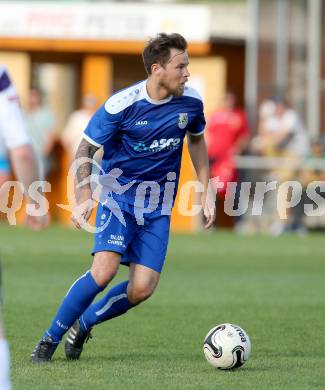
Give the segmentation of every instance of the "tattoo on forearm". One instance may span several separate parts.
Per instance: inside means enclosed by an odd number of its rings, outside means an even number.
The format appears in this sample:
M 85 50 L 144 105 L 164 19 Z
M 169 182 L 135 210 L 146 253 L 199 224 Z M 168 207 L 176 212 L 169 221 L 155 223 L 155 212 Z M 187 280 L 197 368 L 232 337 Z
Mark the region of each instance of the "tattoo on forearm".
M 95 153 L 99 148 L 91 144 L 87 141 L 83 139 L 80 144 L 77 151 L 75 159 L 83 158 L 87 158 L 92 159 Z M 77 182 L 79 183 L 83 181 L 83 180 L 91 175 L 92 167 L 91 161 L 87 161 L 89 162 L 84 163 L 78 168 L 77 173 Z

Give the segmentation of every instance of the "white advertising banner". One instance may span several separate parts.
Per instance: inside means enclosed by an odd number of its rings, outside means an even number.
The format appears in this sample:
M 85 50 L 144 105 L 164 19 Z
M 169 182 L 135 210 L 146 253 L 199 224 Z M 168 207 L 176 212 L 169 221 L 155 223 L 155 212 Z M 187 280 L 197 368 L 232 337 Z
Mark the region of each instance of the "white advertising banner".
M 189 42 L 207 42 L 210 35 L 210 23 L 209 8 L 203 5 L 187 5 L 135 3 L 82 3 L 50 2 L 0 1 L 0 37 L 63 39 L 100 40 L 119 40 L 124 41 L 143 40 L 160 32 L 178 32 L 186 37 Z

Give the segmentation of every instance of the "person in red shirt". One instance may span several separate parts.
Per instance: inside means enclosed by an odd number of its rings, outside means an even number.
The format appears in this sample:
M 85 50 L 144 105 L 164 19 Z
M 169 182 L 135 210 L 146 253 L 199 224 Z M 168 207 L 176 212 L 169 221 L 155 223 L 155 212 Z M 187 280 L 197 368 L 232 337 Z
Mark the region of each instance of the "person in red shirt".
M 234 156 L 241 154 L 248 144 L 250 136 L 250 133 L 247 121 L 246 114 L 243 110 L 236 107 L 236 96 L 232 91 L 227 91 L 223 99 L 221 107 L 220 107 L 212 113 L 208 122 L 207 135 L 208 152 L 210 163 L 210 173 L 211 177 L 218 177 L 219 182 L 224 183 L 223 188 L 218 188 L 217 195 L 217 199 L 224 200 L 226 193 L 227 183 L 237 181 L 238 177 L 238 172 L 234 160 Z

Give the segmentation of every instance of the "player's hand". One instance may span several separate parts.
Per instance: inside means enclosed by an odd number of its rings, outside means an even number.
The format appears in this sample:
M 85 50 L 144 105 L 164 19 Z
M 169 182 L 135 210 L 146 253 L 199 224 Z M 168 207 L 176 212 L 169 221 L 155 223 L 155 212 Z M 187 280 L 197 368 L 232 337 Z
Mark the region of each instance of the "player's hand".
M 208 199 L 206 194 L 204 193 L 202 196 L 201 200 L 203 209 L 203 213 L 206 220 L 206 222 L 204 226 L 205 229 L 209 229 L 214 223 L 216 219 L 216 210 L 215 203 L 214 199 Z
M 81 228 L 88 220 L 94 207 L 94 201 L 90 198 L 87 199 L 82 201 L 77 205 L 73 208 L 71 219 L 74 225 L 77 229 L 81 229 Z

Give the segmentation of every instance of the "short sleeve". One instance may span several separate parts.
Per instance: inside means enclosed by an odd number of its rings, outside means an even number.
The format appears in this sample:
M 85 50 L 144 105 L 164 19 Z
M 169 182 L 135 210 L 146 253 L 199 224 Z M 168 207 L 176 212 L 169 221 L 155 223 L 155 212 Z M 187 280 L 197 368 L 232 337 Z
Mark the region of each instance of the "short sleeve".
M 16 91 L 13 85 L 0 92 L 0 129 L 3 140 L 6 148 L 11 149 L 27 144 L 31 144 L 31 140 L 27 130 L 24 117 L 22 111 L 20 107 L 19 99 Z
M 114 113 L 110 113 L 105 109 L 105 105 L 102 105 L 93 116 L 89 122 L 84 132 L 84 138 L 90 143 L 98 147 L 99 147 L 112 140 L 113 140 L 116 133 L 119 130 L 121 122 L 123 118 L 123 112 Z
M 203 104 L 202 102 L 198 100 L 199 104 L 198 105 L 198 110 L 196 115 L 194 119 L 190 124 L 190 125 L 187 130 L 187 131 L 190 135 L 197 136 L 203 134 L 206 123 L 205 117 L 203 111 Z

